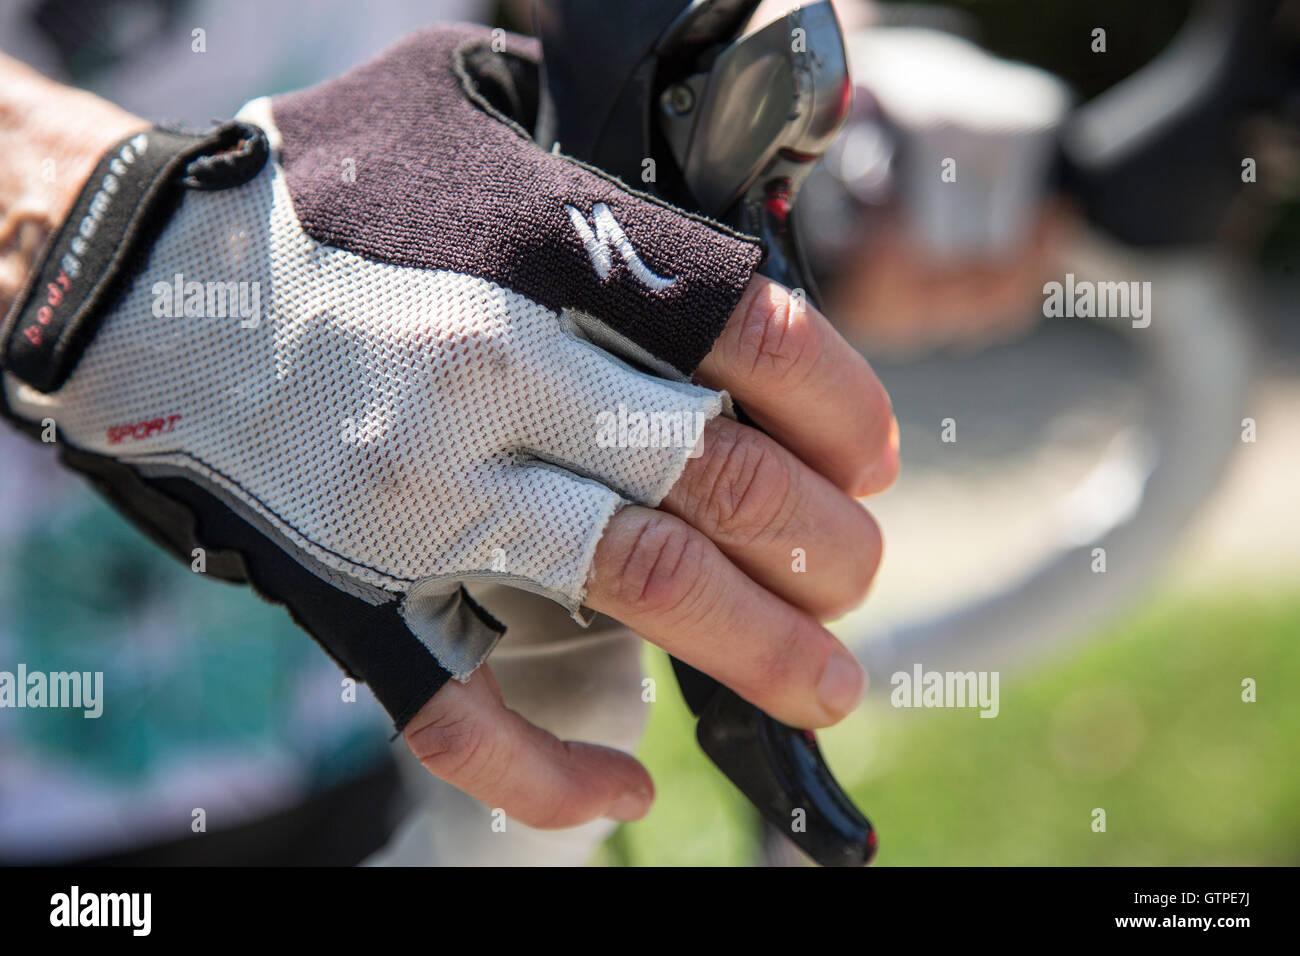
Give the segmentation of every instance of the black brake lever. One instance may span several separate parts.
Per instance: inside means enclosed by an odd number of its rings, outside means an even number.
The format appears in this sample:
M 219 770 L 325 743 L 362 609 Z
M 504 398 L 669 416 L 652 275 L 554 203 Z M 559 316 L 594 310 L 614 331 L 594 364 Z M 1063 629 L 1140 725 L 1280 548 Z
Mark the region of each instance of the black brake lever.
M 553 146 L 636 185 L 762 238 L 768 251 L 760 272 L 817 302 L 790 216 L 800 185 L 847 117 L 851 91 L 841 32 L 829 0 L 813 3 L 746 37 L 736 37 L 760 0 L 646 0 L 625 4 L 580 0 L 536 0 L 537 25 L 543 48 L 543 80 L 536 138 L 545 149 Z M 779 722 L 706 675 L 673 658 L 674 671 L 689 707 L 698 718 L 697 738 L 703 750 L 769 822 L 821 865 L 865 865 L 874 857 L 877 843 L 872 827 L 835 780 L 811 733 Z M 640 176 L 645 158 L 655 160 L 656 182 L 647 185 Z

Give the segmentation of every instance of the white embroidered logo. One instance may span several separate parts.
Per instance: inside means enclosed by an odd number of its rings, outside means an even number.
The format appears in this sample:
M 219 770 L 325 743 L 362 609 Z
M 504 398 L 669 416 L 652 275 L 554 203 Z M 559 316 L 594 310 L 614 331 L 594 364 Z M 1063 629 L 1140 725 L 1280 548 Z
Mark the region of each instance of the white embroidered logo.
M 605 203 L 596 203 L 592 208 L 595 231 L 578 209 L 567 203 L 565 207 L 589 255 L 597 275 L 602 280 L 608 277 L 613 267 L 612 247 L 617 252 L 635 278 L 645 286 L 655 291 L 662 291 L 674 285 L 677 278 L 666 278 L 655 274 L 644 264 Z

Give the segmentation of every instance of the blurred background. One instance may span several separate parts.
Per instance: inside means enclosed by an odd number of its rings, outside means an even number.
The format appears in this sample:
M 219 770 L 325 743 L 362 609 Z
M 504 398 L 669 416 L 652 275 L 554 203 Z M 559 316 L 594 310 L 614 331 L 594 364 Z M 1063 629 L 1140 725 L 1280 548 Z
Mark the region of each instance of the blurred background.
M 852 122 L 802 198 L 802 222 L 828 312 L 872 360 L 892 397 L 902 430 L 902 479 L 869 505 L 884 530 L 887 555 L 870 601 L 833 627 L 868 663 L 874 688 L 857 714 L 820 737 L 830 763 L 881 833 L 879 864 L 1295 864 L 1300 856 L 1300 390 L 1300 110 L 1294 53 L 1300 46 L 1300 3 L 954 1 L 950 3 L 839 4 L 858 93 Z M 342 71 L 409 30 L 436 20 L 477 20 L 528 33 L 528 4 L 441 0 L 254 4 L 177 0 L 19 0 L 0 7 L 0 48 L 65 81 L 88 87 L 142 115 L 201 123 L 263 92 L 301 87 Z M 665 656 L 647 648 L 646 665 L 659 690 L 639 756 L 657 779 L 658 800 L 648 819 L 615 830 L 593 861 L 611 865 L 798 863 L 700 752 Z M 248 782 L 232 803 L 273 810 L 285 796 L 370 773 L 378 709 L 338 722 L 304 704 L 290 716 L 241 706 L 220 719 L 240 748 L 155 788 L 177 807 L 193 805 L 187 791 L 238 765 Z M 195 633 L 182 667 L 267 702 L 283 697 L 286 672 L 304 703 L 331 666 L 260 611 L 207 612 L 189 574 L 160 558 L 143 579 Z M 890 675 L 913 666 L 999 671 L 1000 714 L 890 707 Z M 4 591 L 0 651 L 82 632 L 123 590 L 107 584 L 102 595 L 24 608 L 22 586 Z M 1044 282 L 1078 279 L 1151 282 L 1150 319 L 1044 317 Z M 134 781 L 182 732 L 171 725 L 99 726 L 104 778 Z M 39 818 L 15 810 L 20 787 L 84 785 L 54 760 L 0 780 L 0 843 L 62 824 L 54 810 Z M 58 534 L 121 536 L 131 560 L 112 572 L 88 563 L 79 578 L 129 575 L 152 558 L 87 494 L 81 531 L 64 524 Z M 27 568 L 62 567 L 75 547 L 50 541 L 45 525 L 22 533 Z M 276 662 L 250 684 L 248 659 L 274 629 Z M 196 59 L 176 37 L 204 24 L 211 54 Z M 1171 49 L 1181 57 L 1134 89 L 1126 80 Z M 25 742 L 0 730 L 0 756 L 15 760 Z M 45 741 L 72 764 L 87 742 Z M 113 839 L 89 827 L 84 847 L 111 852 Z M 935 174 L 946 157 L 959 156 L 955 183 Z M 1093 808 L 1106 809 L 1107 832 L 1092 831 Z M 1257 682 L 1256 702 L 1241 699 L 1246 678 Z
M 937 213 L 908 189 L 909 163 L 971 153 L 972 138 L 1027 181 L 1008 128 L 1041 129 L 1041 92 L 1033 77 L 998 77 L 992 65 L 961 70 L 966 91 L 934 78 L 964 50 L 946 50 L 891 85 L 888 43 L 877 28 L 853 64 L 862 104 L 864 82 L 892 138 L 846 130 L 840 143 L 859 141 L 860 157 L 832 153 L 826 162 L 854 170 L 865 194 L 838 267 L 822 277 L 830 314 L 861 344 L 891 393 L 902 430 L 902 476 L 894 488 L 868 503 L 884 529 L 886 557 L 870 599 L 832 629 L 863 652 L 874 686 L 854 718 L 819 735 L 832 766 L 880 831 L 879 865 L 1027 864 L 1031 865 L 1294 864 L 1300 860 L 1300 696 L 1300 170 L 1294 91 L 1276 108 L 1247 110 L 1215 132 L 1225 181 L 1251 156 L 1270 172 L 1234 191 L 1197 237 L 1177 239 L 1141 216 L 1178 218 L 1168 203 L 1214 206 L 1209 193 L 1182 183 L 1138 216 L 1115 215 L 1109 185 L 1081 189 L 1061 207 L 1041 196 L 1039 219 L 1010 240 L 991 224 L 997 213 L 948 197 L 933 176 L 922 188 L 949 205 Z M 956 33 L 1001 58 L 1037 67 L 1062 80 L 1072 109 L 1110 95 L 1111 108 L 1092 117 L 1112 139 L 1089 156 L 1121 167 L 1140 193 L 1211 153 L 1186 121 L 1181 151 L 1150 146 L 1181 121 L 1165 111 L 1185 93 L 1189 116 L 1222 110 L 1222 99 L 1194 85 L 1215 72 L 1243 103 L 1253 79 L 1226 71 L 1211 38 L 1230 32 L 1213 4 L 1108 2 L 1044 5 L 1006 0 L 891 6 L 876 22 Z M 691 727 L 679 708 L 654 707 L 643 757 L 663 785 L 649 819 L 620 829 L 603 856 L 618 864 L 790 861 L 781 840 L 755 841 L 751 812 L 686 741 Z M 942 670 L 946 663 L 1001 671 L 1001 712 L 989 720 L 972 711 L 890 707 L 890 675 L 915 663 Z M 1043 284 L 1066 275 L 1152 282 L 1153 319 L 1148 329 L 1112 319 L 1043 318 Z M 1121 85 L 1170 46 L 1182 52 L 1164 77 Z M 966 188 L 1021 203 L 994 171 Z M 809 185 L 820 240 L 838 226 Z M 1241 699 L 1245 677 L 1272 688 L 1249 705 Z M 1065 116 L 1062 138 L 1080 154 L 1077 119 Z M 1272 27 L 1299 37 L 1294 4 Z M 1203 33 L 1174 42 L 1196 7 Z M 973 229 L 973 251 L 952 250 L 951 235 Z M 1106 834 L 1089 828 L 1094 807 L 1107 810 Z M 993 95 L 1002 95 L 1003 114 L 984 118 Z M 956 441 L 943 441 L 944 421 L 953 421 Z M 1105 549 L 1106 571 L 1098 573 L 1095 548 Z

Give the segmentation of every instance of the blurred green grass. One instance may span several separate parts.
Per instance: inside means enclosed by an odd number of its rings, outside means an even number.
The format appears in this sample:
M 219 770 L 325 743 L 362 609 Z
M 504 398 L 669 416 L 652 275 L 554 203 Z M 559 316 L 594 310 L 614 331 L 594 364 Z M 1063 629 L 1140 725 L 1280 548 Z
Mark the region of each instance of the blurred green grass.
M 879 865 L 1091 865 L 1300 864 L 1300 590 L 1279 594 L 1217 596 L 1166 594 L 1072 653 L 1023 674 L 1002 674 L 1000 716 L 982 720 L 976 710 L 891 709 L 887 675 L 878 675 L 865 705 L 842 725 L 820 735 L 829 761 L 880 831 Z M 621 827 L 602 849 L 597 862 L 613 865 L 744 865 L 758 862 L 757 826 L 746 805 L 695 748 L 691 723 L 663 654 L 651 653 L 646 663 L 659 691 L 639 756 L 656 777 L 657 805 L 645 820 Z M 1242 679 L 1257 682 L 1257 703 L 1242 702 Z M 1106 810 L 1106 833 L 1092 832 L 1092 810 Z

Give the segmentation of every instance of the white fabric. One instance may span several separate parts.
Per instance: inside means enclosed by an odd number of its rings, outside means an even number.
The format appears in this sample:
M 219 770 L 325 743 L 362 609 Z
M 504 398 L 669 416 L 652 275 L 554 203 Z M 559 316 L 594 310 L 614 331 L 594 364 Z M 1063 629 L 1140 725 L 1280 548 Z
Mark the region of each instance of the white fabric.
M 598 538 L 624 497 L 654 506 L 680 476 L 692 447 L 602 447 L 597 422 L 624 409 L 699 422 L 720 413 L 721 394 L 640 373 L 573 334 L 562 318 L 523 296 L 474 276 L 384 265 L 315 242 L 302 232 L 281 171 L 275 162 L 239 189 L 189 193 L 153 251 L 148 265 L 103 325 L 64 389 L 45 397 L 7 376 L 5 384 L 13 409 L 34 420 L 52 417 L 68 440 L 82 448 L 150 467 L 164 466 L 200 476 L 233 504 L 292 546 L 308 566 L 334 580 L 392 592 L 409 592 L 420 582 L 490 577 L 539 591 L 577 611 Z M 154 310 L 178 274 L 186 282 L 257 283 L 257 317 L 157 317 Z M 171 429 L 110 444 L 110 429 L 164 419 Z

